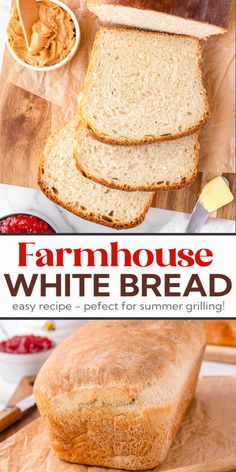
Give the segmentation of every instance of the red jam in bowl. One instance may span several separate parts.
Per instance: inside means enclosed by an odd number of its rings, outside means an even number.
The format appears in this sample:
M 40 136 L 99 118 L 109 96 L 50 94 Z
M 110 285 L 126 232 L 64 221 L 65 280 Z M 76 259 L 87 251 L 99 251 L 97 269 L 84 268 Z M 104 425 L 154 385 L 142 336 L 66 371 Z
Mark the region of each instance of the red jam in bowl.
M 0 234 L 55 234 L 54 229 L 45 221 L 37 216 L 25 214 L 17 214 L 13 215 L 10 215 L 4 218 L 0 219 Z
M 46 337 L 31 335 L 24 335 L 20 336 L 15 336 L 9 339 L 0 342 L 0 352 L 12 354 L 31 354 L 49 350 L 54 346 L 54 342 Z

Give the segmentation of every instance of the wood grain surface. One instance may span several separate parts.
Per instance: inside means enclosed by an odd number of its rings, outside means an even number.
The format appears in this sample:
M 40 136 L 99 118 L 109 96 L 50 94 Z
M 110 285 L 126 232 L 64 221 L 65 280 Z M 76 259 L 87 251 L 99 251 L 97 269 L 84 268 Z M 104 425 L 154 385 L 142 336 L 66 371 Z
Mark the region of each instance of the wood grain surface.
M 23 399 L 32 394 L 33 385 L 35 377 L 29 376 L 23 378 L 20 382 L 13 395 L 9 400 L 8 405 L 14 405 Z M 27 413 L 24 416 L 21 420 L 10 427 L 6 430 L 0 433 L 0 442 L 1 442 L 11 436 L 29 423 L 40 416 L 36 406 Z
M 52 131 L 52 114 L 57 113 L 58 107 L 43 99 L 11 83 L 12 75 L 12 59 L 8 51 L 5 52 L 2 70 L 0 77 L 0 134 L 1 138 L 0 143 L 0 183 L 15 185 L 31 188 L 37 188 L 37 163 L 48 137 Z
M 12 70 L 10 54 L 6 50 L 0 80 L 0 183 L 15 185 L 31 188 L 37 188 L 37 164 L 48 137 L 54 130 L 52 124 L 57 122 L 56 116 L 61 108 L 11 83 L 10 71 Z M 216 174 L 206 173 L 199 173 L 196 181 L 192 186 L 179 190 L 164 192 L 166 191 L 158 191 L 154 198 L 152 206 L 158 208 L 191 213 L 193 209 L 204 184 L 216 176 Z M 236 215 L 235 206 L 235 202 L 234 202 L 221 209 L 212 216 L 216 217 L 234 220 Z M 231 191 L 235 193 L 235 174 L 222 174 L 229 180 Z
M 204 360 L 208 361 L 212 361 L 219 362 L 236 364 L 236 347 L 221 346 L 213 345 L 208 345 L 206 348 L 204 355 Z
M 156 193 L 154 198 L 153 205 L 154 207 L 176 211 L 180 211 L 188 213 L 191 213 L 200 194 L 201 190 L 207 182 L 208 182 L 218 175 L 205 172 L 207 173 L 199 173 L 197 178 L 195 182 L 189 187 L 174 191 L 167 191 L 169 192 L 160 191 Z M 235 202 L 234 200 L 232 203 L 222 208 L 212 216 L 219 218 L 223 218 L 226 219 L 235 220 L 236 211 Z M 228 179 L 232 193 L 235 195 L 235 174 L 225 174 L 221 174 Z

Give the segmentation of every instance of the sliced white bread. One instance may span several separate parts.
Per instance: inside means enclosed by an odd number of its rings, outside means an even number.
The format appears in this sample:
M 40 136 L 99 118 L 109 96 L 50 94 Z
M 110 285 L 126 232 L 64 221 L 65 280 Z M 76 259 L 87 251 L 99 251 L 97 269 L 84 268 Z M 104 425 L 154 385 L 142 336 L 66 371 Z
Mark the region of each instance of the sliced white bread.
M 180 1 L 162 0 L 87 0 L 88 8 L 98 16 L 101 22 L 108 23 L 114 25 L 120 25 L 155 31 L 161 31 L 165 32 L 195 36 L 200 38 L 204 38 L 212 35 L 225 33 L 228 27 L 233 0 L 210 0 L 206 1 L 200 0 L 182 0 Z
M 52 135 L 47 144 L 39 164 L 38 181 L 40 187 L 46 196 L 58 204 L 82 218 L 104 225 L 119 229 L 134 227 L 143 221 L 146 213 L 150 206 L 153 198 L 153 193 L 141 192 L 130 193 L 109 189 L 86 178 L 78 170 L 74 158 L 74 147 L 76 128 L 78 125 L 78 116 L 74 117 Z
M 198 153 L 199 146 L 198 141 L 198 135 L 196 134 L 173 141 L 166 141 L 147 145 L 135 146 L 123 146 L 106 144 L 94 139 L 86 128 L 81 123 L 78 128 L 77 136 L 75 144 L 75 157 L 79 168 L 87 177 L 108 187 L 115 189 L 130 191 L 156 191 L 160 189 L 168 190 L 180 188 L 191 184 L 197 175 Z
M 200 60 L 201 54 L 199 41 L 195 38 L 120 28 L 102 27 L 97 33 L 93 48 L 90 64 L 83 89 L 79 99 L 79 110 L 83 123 L 97 139 L 113 144 L 142 144 L 177 138 L 192 134 L 204 125 L 208 117 L 208 103 L 201 75 Z

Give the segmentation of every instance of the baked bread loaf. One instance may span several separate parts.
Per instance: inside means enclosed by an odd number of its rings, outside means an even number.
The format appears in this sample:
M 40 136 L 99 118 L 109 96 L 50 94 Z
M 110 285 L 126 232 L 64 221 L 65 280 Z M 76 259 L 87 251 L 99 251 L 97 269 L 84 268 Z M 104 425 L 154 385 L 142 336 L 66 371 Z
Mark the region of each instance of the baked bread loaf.
M 34 394 L 40 412 L 48 426 L 53 448 L 60 458 L 68 462 L 132 470 L 152 469 L 162 463 L 180 426 L 186 411 L 193 397 L 205 344 L 205 335 L 202 322 L 194 320 L 119 320 L 91 321 L 64 341 L 48 359 L 38 374 L 34 388 Z
M 79 110 L 83 123 L 97 139 L 112 144 L 142 144 L 178 138 L 194 133 L 206 123 L 208 116 L 208 103 L 202 80 L 200 63 L 201 55 L 199 40 L 188 37 L 120 28 L 102 27 L 97 33 L 93 47 L 90 63 L 84 85 L 79 100 Z
M 191 184 L 197 175 L 198 154 L 199 146 L 197 134 L 173 141 L 165 141 L 148 145 L 136 146 L 123 146 L 107 144 L 94 139 L 86 128 L 81 125 L 78 128 L 77 138 L 75 146 L 75 155 L 79 169 L 89 178 L 106 186 L 115 189 L 130 191 L 155 191 L 161 189 L 167 190 L 178 189 Z
M 236 320 L 205 320 L 204 322 L 206 330 L 207 344 L 217 345 L 228 346 L 236 347 Z
M 183 0 L 179 1 L 173 0 L 87 0 L 88 8 L 98 16 L 101 22 L 107 23 L 115 25 L 120 25 L 155 31 L 161 31 L 179 34 L 192 35 L 200 38 L 204 38 L 212 35 L 224 33 L 227 29 L 229 22 L 232 5 L 232 0 L 209 0 L 205 1 L 201 0 Z
M 85 177 L 78 170 L 74 158 L 74 146 L 76 131 L 79 121 L 79 117 L 75 116 L 53 134 L 49 140 L 39 164 L 38 181 L 40 187 L 46 196 L 58 204 L 82 218 L 117 229 L 129 228 L 140 224 L 143 220 L 151 204 L 154 193 L 142 192 L 129 193 L 116 190 L 111 190 L 93 182 Z

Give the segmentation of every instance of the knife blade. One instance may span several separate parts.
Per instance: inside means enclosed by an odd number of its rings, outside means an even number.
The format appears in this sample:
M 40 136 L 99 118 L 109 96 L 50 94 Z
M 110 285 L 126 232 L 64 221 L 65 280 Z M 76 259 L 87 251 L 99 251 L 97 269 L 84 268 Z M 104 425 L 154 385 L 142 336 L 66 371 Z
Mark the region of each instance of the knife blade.
M 186 229 L 186 233 L 198 233 L 204 224 L 205 224 L 209 217 L 209 212 L 204 208 L 202 204 L 198 201 L 195 206 L 189 221 Z
M 0 413 L 0 432 L 4 431 L 7 428 L 23 418 L 24 415 L 35 406 L 35 401 L 33 395 L 31 395 L 20 401 L 15 405 L 11 406 L 6 406 Z

